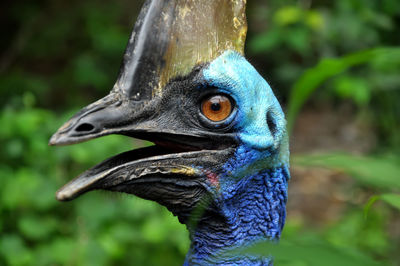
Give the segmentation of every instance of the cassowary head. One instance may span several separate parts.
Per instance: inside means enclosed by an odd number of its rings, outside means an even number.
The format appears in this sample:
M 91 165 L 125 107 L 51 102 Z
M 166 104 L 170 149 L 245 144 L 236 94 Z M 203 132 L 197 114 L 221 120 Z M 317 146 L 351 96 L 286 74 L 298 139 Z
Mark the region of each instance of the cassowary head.
M 166 207 L 187 225 L 191 234 L 192 246 L 187 258 L 188 263 L 217 263 L 218 259 L 212 257 L 216 250 L 230 248 L 265 239 L 278 239 L 284 223 L 287 181 L 289 177 L 288 168 L 288 151 L 284 115 L 269 85 L 243 57 L 244 42 L 247 28 L 245 14 L 245 0 L 168 0 L 148 0 L 142 9 L 127 47 L 118 79 L 110 94 L 81 110 L 55 133 L 50 141 L 51 146 L 77 143 L 109 134 L 120 134 L 154 142 L 154 146 L 134 150 L 112 157 L 87 171 L 57 191 L 57 199 L 62 201 L 71 200 L 91 190 L 107 190 L 127 193 L 158 202 Z M 247 257 L 235 259 L 247 263 L 254 258 Z M 232 258 L 223 262 L 236 261 Z

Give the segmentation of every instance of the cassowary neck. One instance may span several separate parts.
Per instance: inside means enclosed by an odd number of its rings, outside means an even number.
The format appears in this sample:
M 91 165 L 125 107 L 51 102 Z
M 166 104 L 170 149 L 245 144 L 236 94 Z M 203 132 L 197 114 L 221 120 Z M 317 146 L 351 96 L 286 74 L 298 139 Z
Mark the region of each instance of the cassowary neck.
M 215 214 L 208 217 L 197 224 L 195 228 L 189 229 L 192 242 L 190 250 L 187 255 L 185 264 L 220 265 L 272 265 L 272 261 L 268 258 L 254 257 L 243 255 L 228 258 L 218 257 L 219 253 L 240 247 L 244 247 L 262 241 L 269 241 L 279 239 L 285 220 L 286 211 L 285 206 L 287 198 L 287 183 L 289 176 L 286 166 L 268 170 L 264 170 L 250 176 L 242 178 L 236 183 L 232 187 L 219 203 Z

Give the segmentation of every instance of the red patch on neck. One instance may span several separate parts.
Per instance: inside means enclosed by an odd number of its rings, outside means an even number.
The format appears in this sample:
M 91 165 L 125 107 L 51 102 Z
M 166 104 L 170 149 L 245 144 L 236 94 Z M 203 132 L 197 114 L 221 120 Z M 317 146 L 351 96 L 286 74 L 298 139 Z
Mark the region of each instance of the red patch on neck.
M 212 185 L 218 188 L 219 188 L 219 176 L 215 173 L 206 171 L 208 172 L 206 174 L 208 179 Z

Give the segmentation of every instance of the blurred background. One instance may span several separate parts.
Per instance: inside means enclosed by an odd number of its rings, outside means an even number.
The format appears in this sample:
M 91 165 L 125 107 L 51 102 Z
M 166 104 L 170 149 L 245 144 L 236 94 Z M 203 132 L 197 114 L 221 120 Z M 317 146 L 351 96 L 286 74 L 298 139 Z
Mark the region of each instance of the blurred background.
M 324 256 L 333 265 L 400 265 L 400 24 L 400 2 L 396 0 L 267 0 L 248 0 L 249 31 L 246 51 L 248 59 L 270 83 L 287 114 L 291 134 L 292 178 L 289 188 L 288 217 L 282 238 L 299 246 L 308 247 L 312 258 Z M 61 0 L 4 0 L 0 3 L 2 32 L 0 57 L 0 265 L 181 265 L 189 245 L 186 229 L 162 206 L 135 197 L 102 192 L 92 192 L 70 203 L 60 203 L 55 200 L 55 191 L 73 177 L 108 157 L 147 143 L 120 136 L 110 136 L 71 147 L 48 147 L 47 142 L 58 127 L 80 108 L 107 94 L 115 81 L 125 46 L 143 1 Z M 289 247 L 284 258 L 277 257 L 278 265 L 329 265 L 298 257 Z

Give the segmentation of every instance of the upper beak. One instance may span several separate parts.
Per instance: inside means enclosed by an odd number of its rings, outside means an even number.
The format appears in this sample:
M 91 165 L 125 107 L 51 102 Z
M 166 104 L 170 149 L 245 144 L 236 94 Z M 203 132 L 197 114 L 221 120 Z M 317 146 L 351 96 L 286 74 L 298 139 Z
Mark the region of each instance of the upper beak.
M 77 143 L 102 136 L 115 133 L 119 133 L 123 130 L 123 126 L 128 123 L 130 108 L 126 108 L 124 103 L 116 93 L 112 93 L 84 108 L 75 115 L 61 127 L 59 129 L 51 138 L 48 145 L 65 145 Z
M 140 118 L 149 118 L 155 110 L 145 110 L 148 102 L 154 102 L 154 98 L 160 98 L 168 83 L 177 77 L 187 76 L 196 66 L 212 61 L 227 50 L 234 50 L 243 54 L 247 27 L 245 11 L 246 0 L 234 1 L 211 1 L 207 2 L 194 0 L 189 1 L 175 0 L 148 0 L 144 5 L 139 16 L 125 52 L 124 58 L 116 84 L 109 95 L 83 109 L 61 127 L 52 137 L 49 143 L 51 145 L 62 145 L 71 144 L 114 133 L 121 134 L 128 132 L 126 127 L 130 125 L 135 128 L 149 128 L 146 132 L 155 128 L 152 124 L 143 124 Z M 136 127 L 138 122 L 142 124 Z

